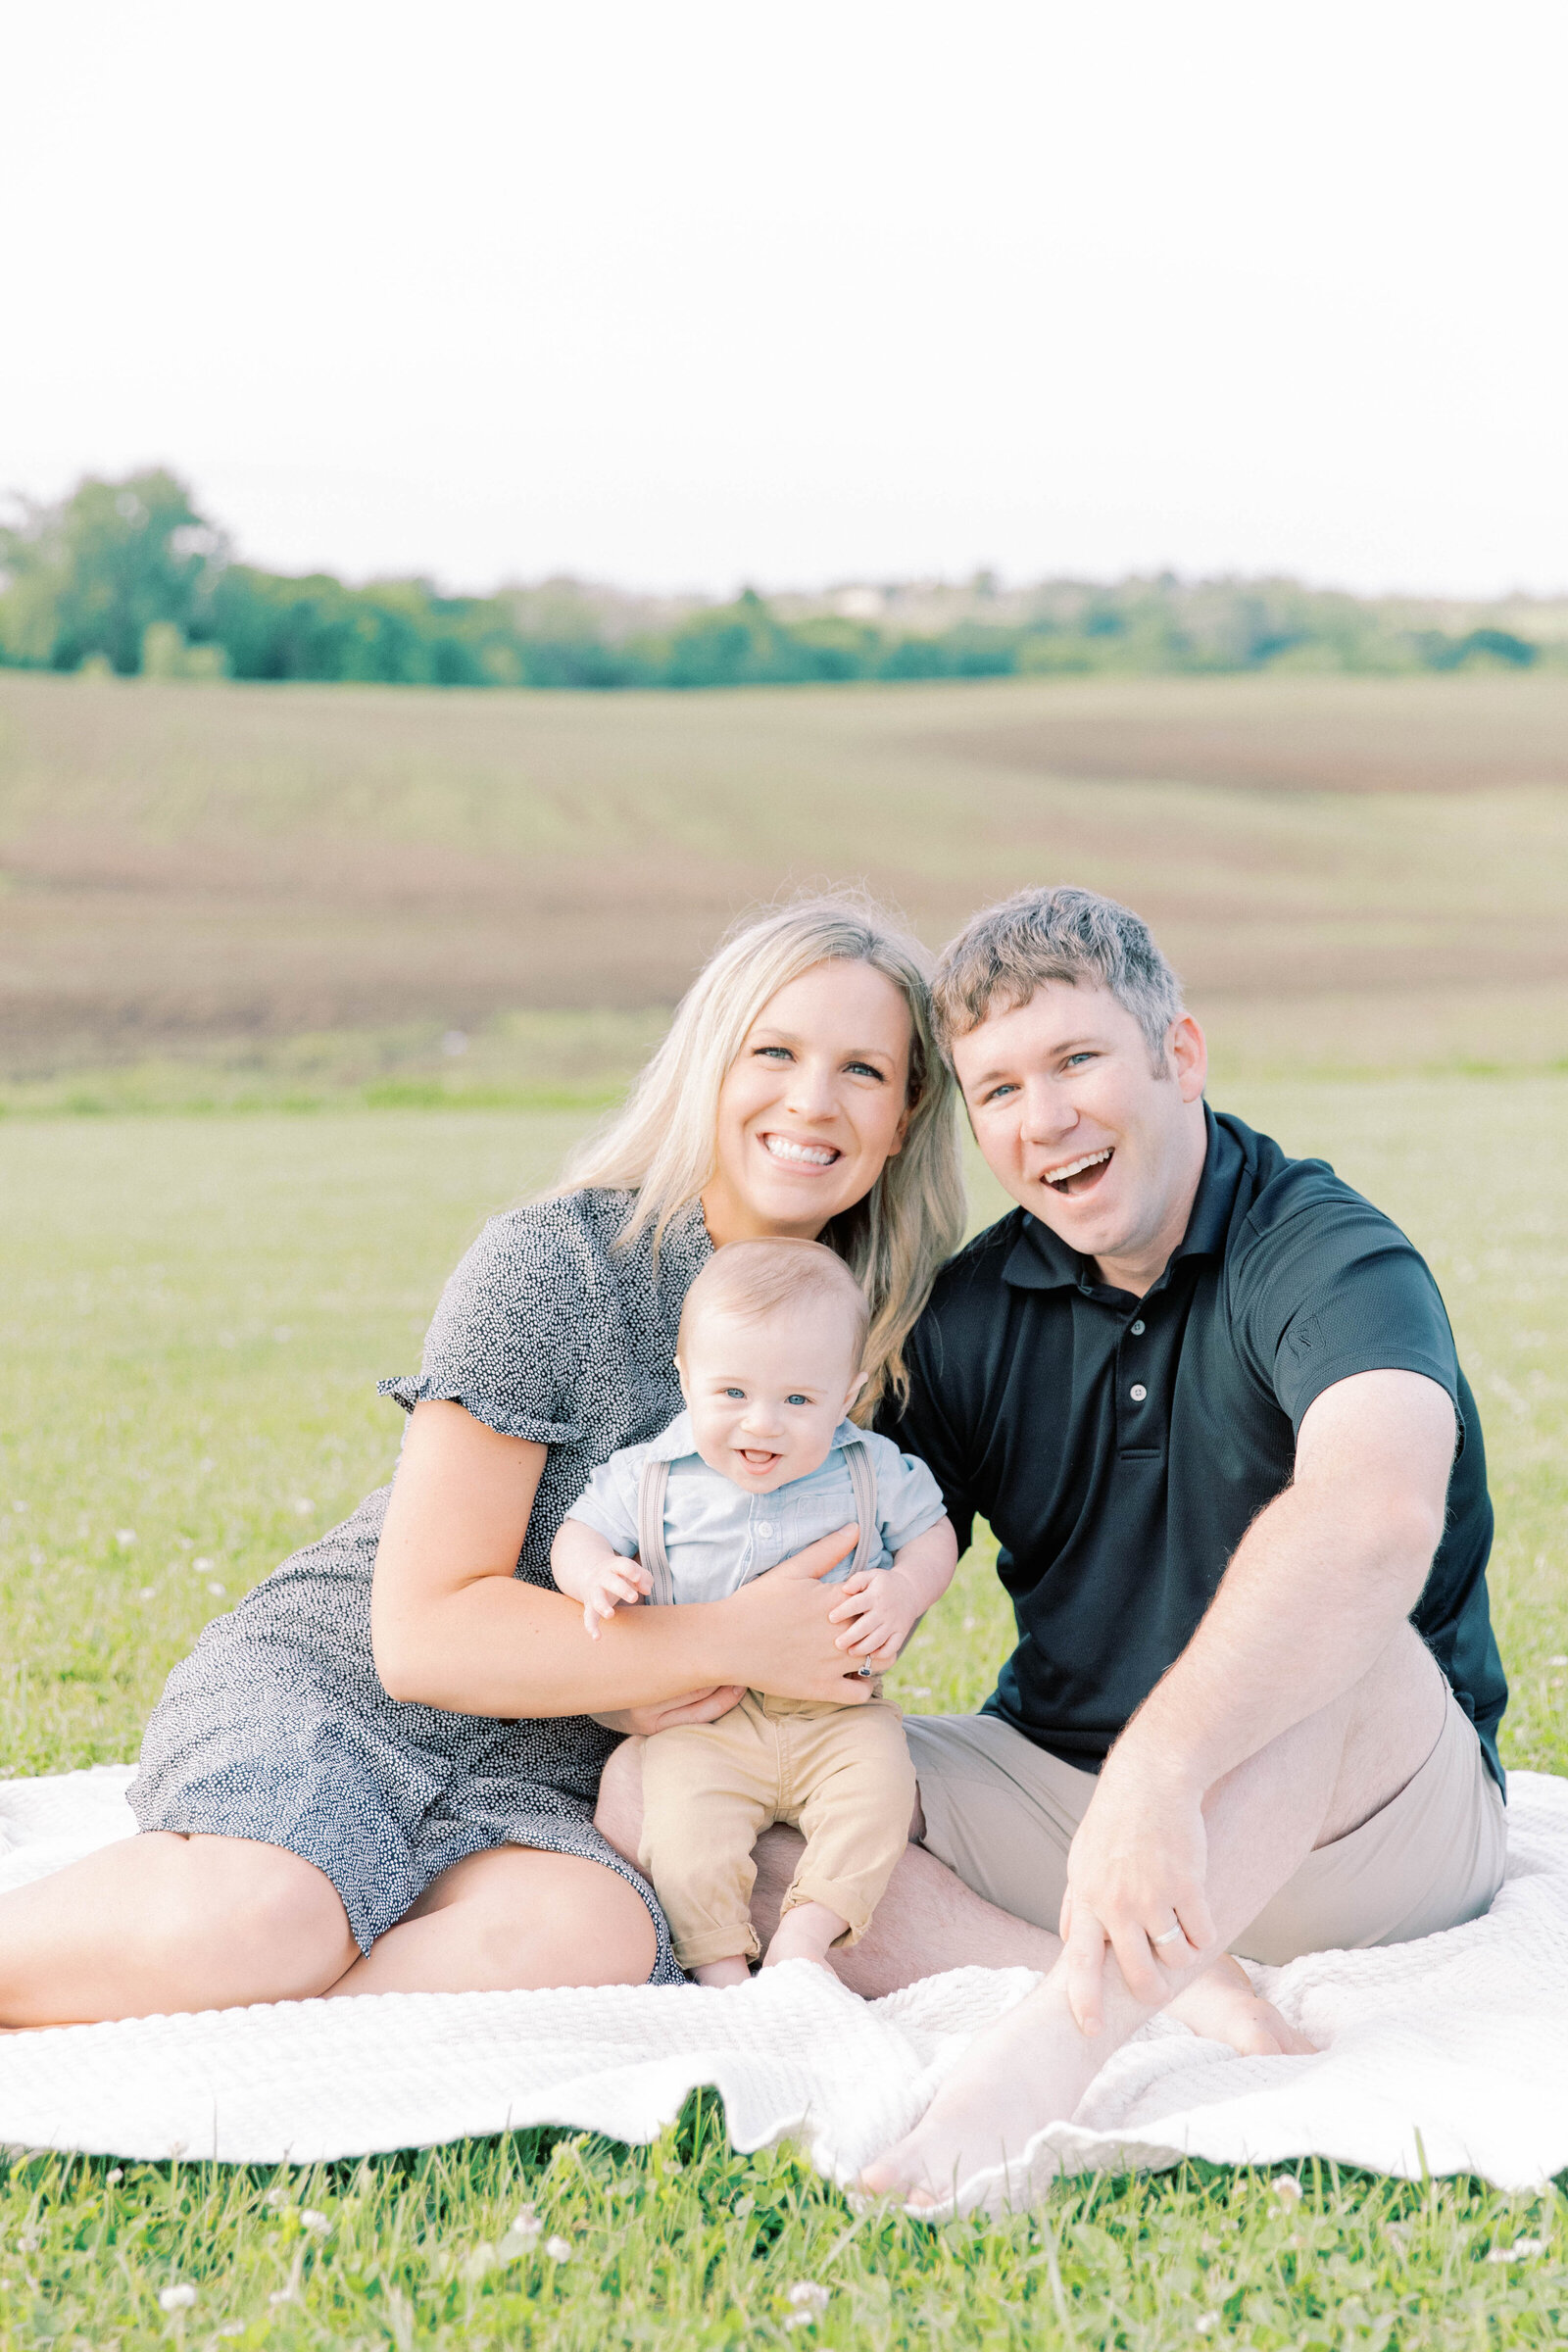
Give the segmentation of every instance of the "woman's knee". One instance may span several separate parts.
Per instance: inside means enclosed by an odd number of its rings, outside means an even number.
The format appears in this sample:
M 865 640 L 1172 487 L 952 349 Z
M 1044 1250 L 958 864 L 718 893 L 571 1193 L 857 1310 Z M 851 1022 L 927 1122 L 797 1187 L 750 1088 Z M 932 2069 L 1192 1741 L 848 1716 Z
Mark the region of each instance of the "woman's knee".
M 574 1856 L 530 1850 L 517 1858 L 522 1868 L 496 1875 L 469 1899 L 466 1926 L 485 1982 L 536 1988 L 646 1983 L 658 1957 L 658 1933 L 649 1908 L 635 1887 L 606 1865 Z
M 322 1871 L 283 1847 L 237 1838 L 194 1836 L 182 1840 L 184 1855 L 169 1872 L 165 1905 L 152 1930 L 172 1961 L 203 1958 L 224 1975 L 236 1964 L 262 1987 L 256 1998 L 303 1997 L 327 1988 L 359 1953 L 340 1895 Z

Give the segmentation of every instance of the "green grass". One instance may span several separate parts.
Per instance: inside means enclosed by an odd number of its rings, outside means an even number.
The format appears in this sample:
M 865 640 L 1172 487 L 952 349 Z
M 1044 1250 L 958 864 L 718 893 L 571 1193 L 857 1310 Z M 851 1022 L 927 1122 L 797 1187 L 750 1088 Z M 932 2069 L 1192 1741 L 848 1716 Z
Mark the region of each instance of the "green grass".
M 1203 2338 L 1257 2346 L 1552 2343 L 1568 2334 L 1568 2204 L 1450 2181 L 1406 2186 L 1303 2165 L 1299 2204 L 1279 2180 L 1214 2171 L 1061 2184 L 1036 2215 L 932 2232 L 893 2220 L 860 2221 L 790 2151 L 735 2156 L 708 2100 L 647 2152 L 548 2132 L 297 2174 L 132 2165 L 13 2154 L 0 2178 L 0 2345 L 292 2344 L 720 2345 L 751 2343 L 1185 2346 Z M 0 1136 L 0 1722 L 10 1773 L 126 1757 L 165 1674 L 208 1617 L 389 1473 L 400 1423 L 372 1395 L 376 1375 L 411 1365 L 441 1280 L 483 1215 L 548 1176 L 581 1120 L 574 1115 L 390 1110 L 293 1118 L 15 1120 Z M 1559 1451 L 1568 1347 L 1555 1318 L 1568 1259 L 1568 1082 L 1540 1077 L 1233 1087 L 1222 1099 L 1296 1150 L 1319 1150 L 1405 1223 L 1439 1271 L 1486 1419 L 1500 1524 L 1494 1591 L 1514 1694 L 1503 1740 L 1510 1764 L 1568 1771 L 1568 1486 Z M 1001 1592 L 977 1551 L 904 1661 L 895 1688 L 914 1710 L 974 1705 L 1007 1642 Z M 829 2289 L 821 2315 L 787 2332 L 798 2282 Z M 509 2227 L 529 2202 L 543 2222 L 537 2240 Z M 197 2300 L 166 2314 L 159 2292 L 191 2284 Z M 1544 2250 L 1494 2264 L 1523 2236 Z

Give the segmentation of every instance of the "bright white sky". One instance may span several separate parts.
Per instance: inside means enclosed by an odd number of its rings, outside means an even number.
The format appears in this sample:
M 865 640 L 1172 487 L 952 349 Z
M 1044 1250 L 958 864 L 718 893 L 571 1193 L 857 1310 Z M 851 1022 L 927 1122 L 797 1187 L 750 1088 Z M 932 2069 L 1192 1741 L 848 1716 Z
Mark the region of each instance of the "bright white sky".
M 171 462 L 257 561 L 346 571 L 423 570 L 458 588 L 564 568 L 636 586 L 719 589 L 900 576 L 1278 568 L 1344 585 L 1481 592 L 1568 588 L 1566 9 L 1544 0 L 795 0 L 768 8 L 733 0 L 51 0 L 8 12 L 0 170 L 0 485 L 55 496 L 82 471 Z

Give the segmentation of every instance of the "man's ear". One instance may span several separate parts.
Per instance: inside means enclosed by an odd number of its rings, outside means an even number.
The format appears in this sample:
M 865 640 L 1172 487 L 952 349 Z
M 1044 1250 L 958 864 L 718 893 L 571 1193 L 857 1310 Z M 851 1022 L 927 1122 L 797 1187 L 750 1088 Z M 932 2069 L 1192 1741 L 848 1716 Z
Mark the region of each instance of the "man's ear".
M 1207 1055 L 1206 1041 L 1200 1025 L 1192 1015 L 1183 1013 L 1172 1025 L 1169 1035 L 1168 1050 L 1183 1102 L 1191 1102 L 1202 1098 L 1207 1078 Z

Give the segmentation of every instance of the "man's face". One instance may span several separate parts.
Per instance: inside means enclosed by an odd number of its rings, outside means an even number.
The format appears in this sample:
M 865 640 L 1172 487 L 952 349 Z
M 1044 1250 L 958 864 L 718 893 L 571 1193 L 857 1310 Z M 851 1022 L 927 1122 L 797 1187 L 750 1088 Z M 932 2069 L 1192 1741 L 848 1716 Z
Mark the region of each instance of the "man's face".
M 995 1013 L 953 1045 L 953 1057 L 981 1151 L 1007 1193 L 1071 1247 L 1100 1263 L 1106 1279 L 1139 1289 L 1155 1278 L 1182 1236 L 1201 1163 L 1201 1094 L 1207 1064 L 1201 1033 L 1189 1016 L 1171 1025 L 1161 1073 L 1157 1073 L 1139 1023 L 1103 988 L 1054 983 L 1044 985 L 1025 1003 Z

